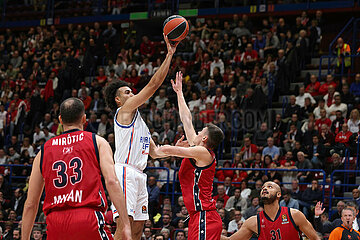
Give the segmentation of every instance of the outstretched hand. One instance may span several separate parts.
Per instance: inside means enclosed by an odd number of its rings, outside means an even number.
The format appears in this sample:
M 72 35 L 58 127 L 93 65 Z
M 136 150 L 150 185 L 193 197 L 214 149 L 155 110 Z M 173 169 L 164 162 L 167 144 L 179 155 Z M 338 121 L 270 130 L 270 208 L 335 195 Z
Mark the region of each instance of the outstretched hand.
M 320 216 L 325 210 L 325 208 L 323 208 L 323 202 L 322 204 L 319 200 L 319 203 L 318 201 L 315 207 L 315 216 Z
M 163 33 L 164 39 L 166 43 L 167 47 L 168 53 L 172 55 L 176 52 L 176 48 L 179 43 L 180 42 L 176 42 L 175 45 L 172 45 L 169 40 L 167 36 Z
M 176 79 L 175 83 L 174 80 L 171 80 L 171 82 L 173 89 L 176 93 L 178 93 L 182 92 L 182 74 L 180 71 L 176 73 Z
M 184 135 L 182 135 L 180 139 L 179 139 L 175 145 L 175 146 L 184 147 L 190 147 L 190 146 L 187 140 L 184 141 Z

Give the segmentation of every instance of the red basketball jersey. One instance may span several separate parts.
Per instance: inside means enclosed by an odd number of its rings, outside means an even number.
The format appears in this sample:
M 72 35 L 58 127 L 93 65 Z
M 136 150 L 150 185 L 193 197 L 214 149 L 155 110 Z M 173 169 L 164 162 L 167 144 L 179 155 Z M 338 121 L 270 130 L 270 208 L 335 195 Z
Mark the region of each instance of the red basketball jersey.
M 270 240 L 268 239 L 275 240 L 285 239 L 294 240 L 300 240 L 300 230 L 295 224 L 290 212 L 290 208 L 284 207 L 280 207 L 278 212 L 274 221 L 273 222 L 264 211 L 260 212 L 257 216 L 257 219 L 259 240 Z
M 216 203 L 212 197 L 213 183 L 215 172 L 216 163 L 215 154 L 210 149 L 209 151 L 213 159 L 212 163 L 207 166 L 203 167 L 199 167 L 195 165 L 195 161 L 192 159 L 184 158 L 181 164 L 179 174 L 179 178 L 182 191 L 183 197 L 184 202 L 187 209 L 190 214 L 194 214 L 195 212 L 202 211 L 216 210 Z
M 87 207 L 104 212 L 107 208 L 107 204 L 105 195 L 101 180 L 98 149 L 96 141 L 96 134 L 75 129 L 66 132 L 47 141 L 42 147 L 41 152 L 40 168 L 45 182 L 45 199 L 43 209 L 47 216 L 51 211 L 62 210 L 73 208 Z

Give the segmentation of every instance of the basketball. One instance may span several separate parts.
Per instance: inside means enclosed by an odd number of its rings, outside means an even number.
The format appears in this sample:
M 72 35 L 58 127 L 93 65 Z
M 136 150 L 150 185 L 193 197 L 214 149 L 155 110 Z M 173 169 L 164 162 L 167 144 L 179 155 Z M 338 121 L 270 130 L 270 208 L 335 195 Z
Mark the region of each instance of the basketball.
M 187 21 L 184 17 L 177 15 L 172 15 L 165 20 L 163 26 L 163 31 L 170 41 L 173 44 L 182 40 L 186 37 L 189 31 L 189 26 Z

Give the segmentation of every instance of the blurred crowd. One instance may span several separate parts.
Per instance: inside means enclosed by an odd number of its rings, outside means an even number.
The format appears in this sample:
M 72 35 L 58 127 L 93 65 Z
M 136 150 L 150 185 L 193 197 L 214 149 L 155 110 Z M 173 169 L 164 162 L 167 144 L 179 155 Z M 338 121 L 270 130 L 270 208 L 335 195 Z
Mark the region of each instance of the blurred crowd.
M 318 56 L 319 46 L 325 21 L 320 10 L 309 17 L 306 12 L 293 19 L 269 17 L 256 24 L 246 15 L 235 15 L 230 19 L 191 19 L 189 35 L 179 44 L 167 78 L 156 94 L 139 109 L 150 130 L 156 144 L 174 144 L 184 133 L 178 114 L 175 94 L 171 88 L 170 79 L 174 78 L 176 71 L 182 71 L 184 78 L 184 95 L 192 113 L 195 130 L 201 130 L 205 124 L 211 122 L 219 126 L 225 132 L 225 140 L 217 152 L 220 168 L 235 168 L 304 169 L 304 171 L 247 171 L 220 169 L 215 176 L 218 184 L 214 184 L 214 195 L 219 213 L 223 221 L 224 235 L 237 231 L 244 220 L 262 210 L 259 194 L 262 183 L 270 179 L 280 184 L 283 192 L 282 205 L 300 209 L 310 220 L 314 216 L 314 204 L 330 194 L 329 187 L 324 185 L 330 182 L 330 174 L 335 170 L 345 169 L 344 165 L 353 164 L 357 152 L 360 118 L 359 110 L 360 92 L 360 73 L 353 79 L 346 74 L 341 79 L 329 74 L 324 80 L 313 74 L 300 79 L 300 72 L 311 64 L 311 59 Z M 78 97 L 84 102 L 88 120 L 83 128 L 106 138 L 114 150 L 113 114 L 105 104 L 102 90 L 109 82 L 120 80 L 128 82 L 135 93 L 139 92 L 161 65 L 166 49 L 163 42 L 152 41 L 152 36 L 139 36 L 134 22 L 130 22 L 129 28 L 123 29 L 108 22 L 105 26 L 97 22 L 91 25 L 68 25 L 64 27 L 55 26 L 30 28 L 25 31 L 7 30 L 0 34 L 0 81 L 1 85 L 0 120 L 0 164 L 22 164 L 11 167 L 0 167 L 0 224 L 4 239 L 17 239 L 21 230 L 21 215 L 26 197 L 31 165 L 41 145 L 52 137 L 62 133 L 62 127 L 58 120 L 59 104 L 68 97 Z M 179 183 L 175 181 L 181 160 L 173 157 L 159 161 L 150 159 L 147 166 L 169 168 L 170 185 L 167 184 L 168 171 L 153 169 L 147 170 L 150 220 L 146 221 L 143 239 L 187 239 L 187 211 L 182 199 Z M 337 71 L 347 63 L 349 51 L 345 40 L 339 39 L 335 51 L 339 55 Z M 45 239 L 45 217 L 40 208 L 33 234 L 33 239 Z M 288 95 L 288 103 L 284 108 L 283 114 L 265 115 L 279 100 L 280 95 Z M 267 116 L 267 119 L 254 119 L 252 129 L 244 125 L 246 114 Z M 343 197 L 344 187 L 336 186 L 333 191 L 337 197 Z M 359 189 L 353 188 L 353 198 L 359 206 Z M 344 179 L 342 172 L 334 175 L 336 183 L 342 183 Z M 300 80 L 303 84 L 290 91 L 290 85 Z M 305 169 L 325 169 L 325 175 Z M 107 223 L 114 226 L 110 211 L 107 215 Z M 345 153 L 351 154 L 350 163 L 344 162 Z M 175 200 L 168 196 L 173 188 L 176 192 Z M 239 150 L 234 155 L 231 146 Z M 355 178 L 352 174 L 349 181 L 354 183 Z

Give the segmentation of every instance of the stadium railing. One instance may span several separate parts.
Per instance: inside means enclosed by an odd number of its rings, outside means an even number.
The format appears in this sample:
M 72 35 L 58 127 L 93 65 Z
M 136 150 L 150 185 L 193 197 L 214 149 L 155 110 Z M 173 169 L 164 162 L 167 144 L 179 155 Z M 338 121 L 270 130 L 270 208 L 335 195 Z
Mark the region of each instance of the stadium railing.
M 338 58 L 337 53 L 333 51 L 335 50 L 338 38 L 342 37 L 345 43 L 350 45 L 351 53 L 348 57 L 352 58 L 351 59 L 351 67 L 350 76 L 356 75 L 357 71 L 356 67 L 359 63 L 354 59 L 360 56 L 357 52 L 359 40 L 357 36 L 360 30 L 360 18 L 356 18 L 352 17 L 345 25 L 331 42 L 329 45 L 328 55 L 324 55 L 320 57 L 319 70 L 319 81 L 321 81 L 322 76 L 322 64 L 323 60 L 327 59 L 327 74 L 333 74 L 340 77 L 350 74 L 345 72 L 344 71 L 344 61 L 342 61 L 341 67 L 339 66 L 340 72 L 335 73 L 335 69 L 337 66 L 336 59 Z
M 170 195 L 171 192 L 169 192 L 170 178 L 170 170 L 168 168 L 162 167 L 147 167 L 144 172 L 146 173 L 148 169 L 149 170 L 163 170 L 167 171 L 167 180 L 161 180 L 157 179 L 157 182 L 164 182 L 165 188 L 165 192 L 160 192 L 161 194 Z M 175 171 L 174 174 L 175 176 Z
M 348 175 L 352 173 L 355 175 L 357 174 L 357 176 L 360 172 L 359 170 L 335 170 L 331 173 L 330 178 L 330 195 L 331 197 L 329 199 L 329 209 L 333 208 L 332 207 L 333 200 L 339 199 L 340 200 L 350 200 L 353 198 L 345 197 L 346 196 L 340 197 L 332 196 L 334 190 L 332 189 L 337 186 L 343 187 L 347 189 L 349 187 L 357 187 L 360 185 L 356 184 L 346 183 L 342 183 L 338 184 L 334 182 L 334 175 L 337 173 L 344 173 L 344 175 Z M 329 211 L 329 215 L 331 218 L 331 215 L 332 211 Z
M 25 179 L 29 176 L 18 175 L 14 175 L 14 168 L 18 168 L 18 167 L 23 169 L 24 168 L 30 168 L 30 171 L 32 166 L 33 165 L 15 164 L 0 164 L 0 168 L 3 168 L 4 177 L 7 178 L 8 176 L 8 184 L 14 188 L 16 188 L 16 186 L 11 185 L 14 183 L 14 179 Z
M 324 170 L 322 169 L 280 169 L 260 168 L 216 168 L 216 171 L 225 170 L 229 170 L 236 171 L 234 170 L 247 171 L 264 171 L 266 176 L 269 170 L 270 171 L 294 172 L 315 172 L 322 173 L 319 175 L 322 175 L 322 181 L 318 184 L 322 185 L 322 202 L 324 202 L 325 198 L 331 198 L 331 194 L 329 197 L 325 196 L 325 189 L 327 184 L 326 183 L 326 174 Z M 179 183 L 178 176 L 177 178 L 177 173 L 179 170 L 179 168 L 176 168 L 174 173 L 173 186 L 171 198 L 172 198 L 172 203 L 174 203 L 176 199 L 175 197 L 178 195 L 182 195 L 182 193 L 180 192 L 176 192 L 175 189 L 175 185 Z M 311 182 L 299 182 L 299 185 L 307 185 L 311 184 Z M 234 184 L 240 184 L 240 182 L 231 182 Z M 281 182 L 281 184 L 292 184 L 285 182 Z M 219 183 L 221 184 L 224 182 L 215 181 L 215 183 Z

